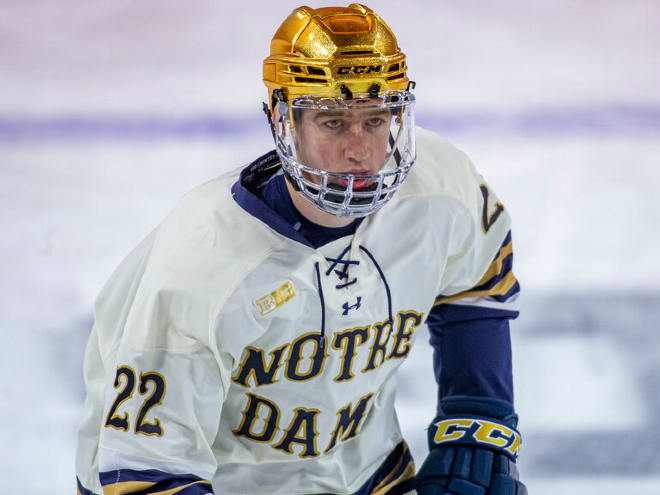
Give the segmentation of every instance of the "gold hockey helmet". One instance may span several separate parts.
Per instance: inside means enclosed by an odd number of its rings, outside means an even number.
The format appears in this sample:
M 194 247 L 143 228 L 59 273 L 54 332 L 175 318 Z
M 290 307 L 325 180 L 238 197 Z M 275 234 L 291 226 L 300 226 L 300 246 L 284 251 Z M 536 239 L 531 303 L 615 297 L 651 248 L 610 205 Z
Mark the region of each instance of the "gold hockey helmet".
M 389 201 L 406 178 L 415 160 L 414 110 L 415 97 L 411 90 L 414 85 L 408 78 L 405 55 L 399 48 L 394 34 L 378 15 L 364 5 L 352 4 L 347 7 L 298 8 L 284 21 L 272 39 L 270 53 L 263 63 L 263 79 L 269 93 L 269 103 L 264 105 L 284 174 L 291 186 L 321 210 L 334 215 L 348 217 L 363 217 L 377 211 Z M 333 153 L 318 153 L 320 136 Z M 355 149 L 362 149 L 359 161 L 353 155 Z M 361 144 L 356 147 L 357 138 Z
M 269 55 L 263 62 L 263 80 L 269 91 L 269 106 L 273 110 L 273 92 L 281 89 L 283 97 L 290 100 L 305 95 L 332 97 L 342 95 L 347 87 L 349 93 L 371 93 L 376 86 L 379 91 L 396 90 L 406 90 L 409 84 L 405 55 L 399 48 L 395 35 L 381 18 L 366 6 L 354 3 L 346 7 L 327 7 L 315 9 L 305 6 L 297 8 L 282 24 L 273 37 Z

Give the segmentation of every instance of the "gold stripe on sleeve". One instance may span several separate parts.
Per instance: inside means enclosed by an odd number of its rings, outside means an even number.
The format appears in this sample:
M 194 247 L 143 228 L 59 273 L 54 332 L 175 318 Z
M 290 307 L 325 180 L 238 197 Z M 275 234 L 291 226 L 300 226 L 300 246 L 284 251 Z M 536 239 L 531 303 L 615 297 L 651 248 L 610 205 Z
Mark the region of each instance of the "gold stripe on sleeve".
M 153 482 L 147 482 L 129 481 L 127 482 L 121 482 L 103 486 L 104 495 L 127 495 L 141 492 L 157 484 Z M 194 485 L 201 484 L 206 484 L 211 485 L 211 482 L 207 480 L 198 481 L 163 491 L 153 491 L 146 492 L 152 495 L 173 495 L 180 492 L 185 489 Z
M 506 245 L 501 247 L 497 257 L 491 264 L 486 272 L 475 286 L 479 286 L 485 283 L 489 280 L 496 276 L 501 272 L 502 268 L 503 261 L 508 255 L 512 253 L 512 242 L 510 242 Z
M 126 481 L 128 482 L 122 482 L 105 485 L 103 487 L 103 491 L 104 495 L 123 495 L 130 494 L 138 492 L 145 490 L 156 484 L 152 482 Z
M 407 444 L 403 441 L 403 449 L 401 455 L 388 475 L 373 489 L 370 495 L 385 495 L 388 490 L 415 475 L 415 469 L 414 462 L 411 457 L 407 466 L 402 474 L 398 478 L 394 478 L 395 474 L 399 471 L 404 461 L 409 450 Z
M 494 286 L 492 288 L 483 290 L 462 292 L 453 296 L 441 297 L 437 297 L 433 307 L 446 303 L 461 299 L 475 297 L 491 296 L 504 295 L 516 284 L 517 280 L 511 270 L 503 279 Z
M 411 459 L 404 471 L 400 476 L 393 480 L 389 479 L 391 475 L 378 485 L 371 493 L 371 495 L 386 495 L 390 489 L 415 476 L 415 467 L 414 463 Z
M 401 456 L 391 471 L 373 490 L 371 494 L 372 495 L 378 494 L 383 487 L 389 484 L 394 475 L 400 467 L 403 461 L 403 456 Z M 405 449 L 404 452 L 405 454 Z
M 183 490 L 191 486 L 199 484 L 206 484 L 210 486 L 211 482 L 207 480 L 201 480 L 196 482 L 195 482 L 169 490 L 156 492 L 153 492 L 153 495 L 172 495 L 178 493 Z

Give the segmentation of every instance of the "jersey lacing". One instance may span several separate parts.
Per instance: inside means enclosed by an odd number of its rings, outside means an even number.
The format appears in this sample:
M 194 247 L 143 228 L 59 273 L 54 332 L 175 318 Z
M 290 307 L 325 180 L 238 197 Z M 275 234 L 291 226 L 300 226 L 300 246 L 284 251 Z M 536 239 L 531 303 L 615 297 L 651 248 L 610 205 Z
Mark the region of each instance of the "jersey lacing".
M 330 267 L 326 270 L 325 275 L 328 276 L 334 271 L 339 278 L 346 281 L 335 286 L 336 289 L 342 289 L 358 282 L 356 277 L 349 281 L 348 267 L 351 265 L 359 265 L 359 260 L 346 260 L 343 258 L 352 246 L 348 245 L 340 254 L 337 258 L 324 257 L 326 260 L 331 263 Z M 375 259 L 368 249 L 361 245 L 359 247 L 369 258 L 375 266 L 384 285 L 386 293 L 388 310 L 388 321 L 390 325 L 390 331 L 387 338 L 389 340 L 394 322 L 392 312 L 392 301 L 390 288 L 384 273 Z M 315 267 L 317 286 L 321 307 L 321 334 L 320 343 L 322 352 L 325 346 L 325 322 L 326 316 L 325 307 L 325 303 L 321 281 L 319 262 L 315 262 Z M 334 269 L 339 265 L 343 267 L 340 269 Z
M 351 246 L 349 245 L 344 249 L 336 259 L 327 257 L 326 256 L 326 260 L 332 263 L 326 272 L 326 276 L 329 276 L 333 269 L 340 279 L 344 279 L 348 280 L 348 269 L 349 265 L 359 265 L 359 261 L 349 260 L 344 260 L 343 257 L 349 250 Z M 341 289 L 349 286 L 357 282 L 357 278 L 355 278 L 342 284 L 335 285 L 336 289 Z M 344 267 L 340 270 L 334 270 L 335 267 L 340 264 Z

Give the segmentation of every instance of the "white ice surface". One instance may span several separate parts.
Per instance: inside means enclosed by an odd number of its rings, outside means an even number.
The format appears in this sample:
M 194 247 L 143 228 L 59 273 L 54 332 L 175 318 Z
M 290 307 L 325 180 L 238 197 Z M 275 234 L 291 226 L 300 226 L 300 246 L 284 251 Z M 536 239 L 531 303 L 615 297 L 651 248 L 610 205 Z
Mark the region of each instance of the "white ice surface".
M 517 411 L 522 419 L 525 431 L 529 433 L 543 433 L 600 432 L 630 430 L 642 427 L 650 420 L 651 411 L 647 411 L 641 400 L 640 391 L 636 389 L 632 373 L 613 343 L 597 335 L 579 336 L 570 335 L 554 337 L 537 337 L 518 341 L 514 361 Z M 597 411 L 608 411 L 597 415 Z
M 621 495 L 625 494 L 644 495 L 657 495 L 660 485 L 660 477 L 642 477 L 620 478 L 608 476 L 586 477 L 573 476 L 564 478 L 542 478 L 526 480 L 528 492 L 534 495 Z

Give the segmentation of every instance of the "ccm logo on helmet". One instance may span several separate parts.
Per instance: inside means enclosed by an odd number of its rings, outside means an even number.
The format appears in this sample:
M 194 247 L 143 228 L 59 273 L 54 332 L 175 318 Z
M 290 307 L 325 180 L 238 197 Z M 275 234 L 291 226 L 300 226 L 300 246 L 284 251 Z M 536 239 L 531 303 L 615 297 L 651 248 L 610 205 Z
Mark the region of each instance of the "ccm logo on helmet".
M 357 66 L 342 66 L 337 69 L 337 74 L 341 75 L 356 74 L 362 74 L 377 73 L 381 71 L 383 65 L 374 65 L 372 66 L 361 65 Z

